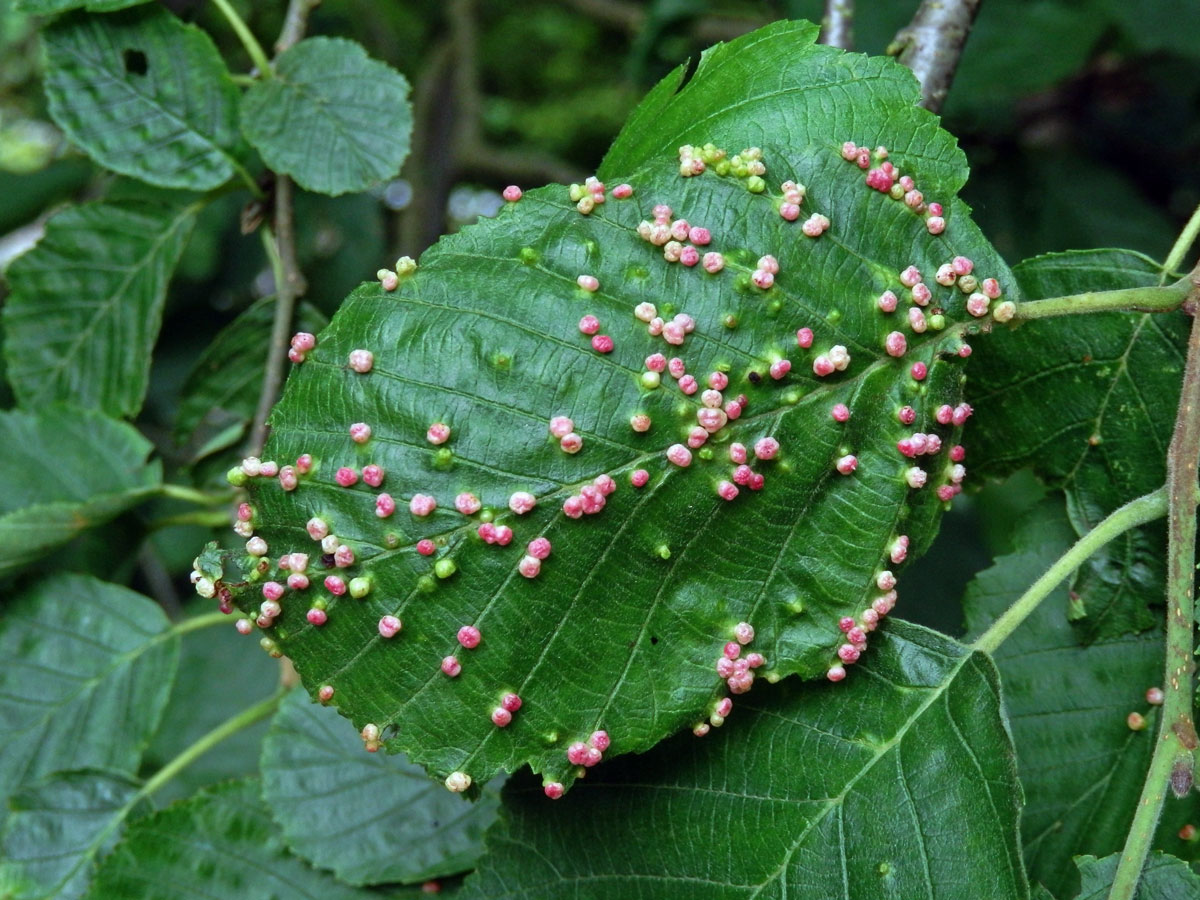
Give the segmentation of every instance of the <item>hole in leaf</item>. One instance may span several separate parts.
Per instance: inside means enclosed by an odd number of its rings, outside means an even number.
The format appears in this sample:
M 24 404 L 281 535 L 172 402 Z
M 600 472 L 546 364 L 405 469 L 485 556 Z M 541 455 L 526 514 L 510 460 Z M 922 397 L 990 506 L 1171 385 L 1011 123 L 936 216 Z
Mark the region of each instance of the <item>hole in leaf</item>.
M 145 76 L 148 69 L 148 60 L 145 54 L 138 50 L 128 49 L 123 52 L 123 63 L 126 74 Z
M 651 636 L 650 641 L 652 645 L 656 645 L 659 641 L 659 638 L 656 636 Z

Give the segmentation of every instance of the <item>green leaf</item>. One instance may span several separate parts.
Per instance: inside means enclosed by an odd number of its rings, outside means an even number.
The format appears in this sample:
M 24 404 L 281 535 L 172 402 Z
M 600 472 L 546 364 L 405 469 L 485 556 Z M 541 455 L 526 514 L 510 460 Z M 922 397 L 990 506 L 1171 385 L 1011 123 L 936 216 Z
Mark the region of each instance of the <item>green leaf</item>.
M 495 817 L 499 797 L 488 791 L 477 803 L 452 795 L 401 756 L 364 753 L 362 740 L 334 710 L 320 706 L 298 691 L 284 701 L 263 744 L 262 767 L 264 798 L 292 850 L 318 866 L 331 870 L 343 881 L 356 885 L 386 882 L 419 882 L 472 869 L 482 850 L 482 834 Z
M 971 452 L 972 467 L 992 476 L 1029 465 L 1051 484 L 1065 488 L 1072 525 L 1081 536 L 1120 505 L 1164 484 L 1165 458 L 1178 403 L 1188 320 L 1183 314 L 1107 313 L 1025 323 L 1012 333 L 999 333 L 979 343 L 972 358 L 970 398 L 977 410 L 970 434 L 979 443 Z M 1080 598 L 1074 616 L 1084 615 L 1077 625 L 1087 641 L 1152 627 L 1157 619 L 1145 606 L 1162 601 L 1164 540 L 1161 524 L 1126 533 L 1081 569 L 1073 588 Z M 1124 250 L 1099 250 L 1046 255 L 1024 262 L 1013 271 L 1026 297 L 1037 298 L 1158 283 L 1159 267 L 1146 257 Z
M 1166 854 L 1154 853 L 1147 859 L 1133 900 L 1192 900 L 1200 895 L 1200 876 L 1181 860 Z M 1101 859 L 1091 856 L 1083 856 L 1076 860 L 1083 885 L 1077 900 L 1104 900 L 1108 897 L 1120 858 L 1119 852 Z
M 257 780 L 244 780 L 206 789 L 191 798 L 128 825 L 124 841 L 102 862 L 88 897 L 100 900 L 116 897 L 136 897 L 142 900 L 211 900 L 215 897 L 280 898 L 295 900 L 361 900 L 378 895 L 342 883 L 288 853 L 259 796 Z
M 184 440 L 194 435 L 200 426 L 210 421 L 218 428 L 235 420 L 247 425 L 254 416 L 270 346 L 270 337 L 276 298 L 269 296 L 260 299 L 241 313 L 206 346 L 195 364 L 184 385 L 175 427 L 177 439 Z M 327 318 L 312 305 L 300 304 L 297 330 L 315 333 L 328 324 Z
M 394 294 L 374 283 L 354 291 L 296 373 L 275 412 L 266 458 L 285 464 L 311 453 L 317 466 L 291 494 L 269 478 L 249 486 L 257 524 L 274 560 L 290 551 L 312 553 L 311 586 L 286 596 L 270 636 L 295 663 L 311 693 L 327 682 L 357 727 L 376 723 L 388 744 L 442 777 L 459 770 L 481 782 L 527 763 L 564 784 L 576 777 L 566 750 L 599 728 L 610 732 L 613 754 L 646 750 L 665 736 L 703 721 L 725 688 L 715 664 L 740 621 L 758 630 L 749 651 L 766 656 L 759 675 L 825 677 L 845 639 L 838 622 L 871 606 L 899 535 L 908 535 L 915 556 L 935 533 L 958 429 L 934 422 L 935 410 L 959 400 L 964 295 L 936 284 L 948 327 L 910 336 L 904 359 L 884 353 L 885 337 L 908 317 L 880 312 L 876 300 L 911 262 L 930 274 L 958 252 L 972 256 L 981 275 L 1008 281 L 1004 265 L 956 206 L 946 235 L 933 237 L 913 211 L 865 186 L 862 170 L 841 158 L 842 122 L 893 80 L 906 86 L 903 103 L 880 105 L 876 119 L 858 118 L 854 136 L 876 145 L 941 148 L 966 167 L 928 113 L 914 107 L 916 82 L 893 63 L 852 67 L 838 51 L 812 45 L 813 29 L 789 25 L 729 44 L 745 66 L 764 71 L 790 60 L 780 95 L 823 77 L 811 99 L 827 139 L 822 147 L 788 143 L 799 123 L 767 99 L 731 110 L 720 131 L 760 138 L 771 184 L 794 178 L 809 186 L 804 215 L 821 211 L 835 224 L 815 241 L 778 215 L 773 195 L 751 193 L 740 176 L 681 177 L 674 149 L 627 177 L 636 192 L 581 216 L 563 186 L 534 190 L 490 220 L 442 240 Z M 686 469 L 669 464 L 665 452 L 696 426 L 702 395 L 686 396 L 667 373 L 657 390 L 643 385 L 644 359 L 655 352 L 678 355 L 699 381 L 726 369 L 728 399 L 746 394 L 747 414 L 719 429 Z M 713 235 L 705 250 L 726 253 L 728 265 L 717 274 L 668 262 L 636 229 L 663 202 Z M 324 519 L 357 560 L 338 575 L 373 580 L 363 601 L 327 594 L 318 549 L 304 533 L 310 516 Z M 734 474 L 729 445 L 775 436 L 783 447 L 775 461 L 752 460 L 766 484 L 727 503 L 716 488 Z M 632 313 L 641 301 L 695 318 L 695 330 L 678 346 L 651 335 Z M 376 488 L 336 486 L 337 468 L 380 464 L 399 509 L 387 519 L 376 516 Z M 455 512 L 455 496 L 472 491 L 515 536 L 509 546 L 487 545 L 477 535 L 481 517 Z M 603 474 L 617 485 L 599 514 L 568 519 L 562 504 Z M 916 431 L 939 433 L 944 449 L 918 461 L 900 456 L 896 441 Z M 554 548 L 535 579 L 517 573 L 527 543 L 543 535 Z M 850 348 L 850 367 L 826 379 L 813 376 L 814 359 L 837 344 Z M 597 314 L 616 346 L 611 354 L 596 353 L 577 325 L 584 314 Z M 567 455 L 546 428 L 557 415 L 571 416 L 584 448 Z M 780 274 L 769 292 L 750 285 L 749 274 L 765 252 L 779 257 Z M 509 690 L 525 702 L 508 728 L 494 727 L 490 715 Z M 484 640 L 477 650 L 462 650 L 455 635 L 466 624 L 480 627 Z M 509 513 L 510 496 L 523 490 L 539 498 L 528 516 Z M 370 374 L 351 371 L 347 358 L 358 347 L 376 354 Z M 704 79 L 726 75 L 704 68 L 679 97 L 705 99 Z M 439 509 L 424 519 L 409 512 L 414 494 L 434 496 Z M 389 642 L 377 626 L 385 613 L 402 617 L 404 631 Z M 317 601 L 328 602 L 328 625 L 310 627 L 305 612 Z M 911 490 L 904 475 L 917 461 L 929 472 L 926 488 Z M 436 448 L 425 437 L 437 421 L 451 426 L 450 442 Z M 448 679 L 438 666 L 452 652 L 462 661 L 462 676 Z M 352 442 L 347 431 L 358 421 L 375 429 L 365 446 Z M 859 464 L 853 476 L 839 475 L 834 463 L 853 452 Z M 795 364 L 781 381 L 767 374 L 780 357 Z M 817 333 L 811 350 L 796 347 L 801 326 Z M 906 428 L 896 418 L 904 405 L 915 407 L 917 420 Z M 643 467 L 650 475 L 645 488 L 631 487 L 630 474 Z M 650 416 L 650 431 L 632 431 L 631 414 Z M 595 294 L 576 287 L 583 273 L 599 279 Z M 917 360 L 931 367 L 923 383 L 909 374 Z M 916 152 L 911 165 L 921 183 L 927 156 Z M 262 599 L 253 585 L 239 602 L 257 608 Z M 853 413 L 843 425 L 830 415 L 838 402 Z M 433 558 L 416 552 L 421 538 L 438 545 Z M 751 124 L 774 122 L 771 135 Z
M 306 190 L 333 195 L 365 190 L 370 184 L 395 176 L 408 154 L 412 124 L 408 81 L 388 65 L 370 58 L 361 45 L 347 39 L 318 37 L 302 40 L 277 58 L 274 77 L 254 83 L 242 98 L 242 131 L 271 169 L 289 175 Z
M 86 892 L 96 857 L 106 854 L 120 837 L 123 818 L 113 822 L 137 791 L 137 785 L 124 775 L 94 771 L 58 772 L 23 789 L 9 799 L 9 812 L 0 835 L 0 859 L 11 867 L 7 874 L 24 883 L 23 889 L 2 895 L 13 900 L 75 900 Z
M 565 897 L 712 898 L 788 897 L 792 900 L 940 897 L 1026 898 L 1029 894 L 1016 843 L 1019 789 L 999 701 L 999 682 L 988 658 L 918 626 L 894 623 L 863 663 L 864 675 L 840 685 L 781 685 L 761 700 L 738 700 L 726 726 L 703 741 L 681 735 L 643 757 L 623 759 L 590 775 L 565 799 L 553 804 L 525 779 L 514 779 L 505 791 L 501 819 L 486 835 L 487 853 L 465 886 L 464 897 L 560 898 Z
M 60 400 L 120 417 L 134 416 L 141 408 L 147 390 L 152 350 L 158 335 L 168 283 L 184 249 L 195 218 L 196 205 L 168 207 L 136 202 L 114 203 L 101 202 L 67 209 L 51 219 L 38 246 L 15 261 L 7 272 L 12 292 L 4 308 L 8 375 L 21 405 L 29 408 Z
M 1078 878 L 1069 861 L 1080 853 L 1106 855 L 1122 848 L 1153 750 L 1158 718 L 1145 700 L 1145 688 L 1161 682 L 1163 651 L 1161 627 L 1145 633 L 1102 637 L 1085 648 L 1066 617 L 1067 589 L 1057 589 L 998 649 L 993 657 L 1000 672 L 1026 803 L 1021 813 L 1024 856 L 1030 878 L 1045 885 L 1056 897 L 1072 896 Z M 1014 551 L 977 576 L 965 595 L 965 610 L 969 635 L 979 635 L 1009 607 L 1076 539 L 1060 499 L 1046 501 L 1032 511 L 1016 532 Z M 1130 711 L 1142 712 L 1150 722 L 1145 731 L 1132 732 L 1125 723 Z
M 108 12 L 122 9 L 148 2 L 148 0 L 15 0 L 15 7 L 17 11 L 29 14 L 48 15 L 62 12 L 72 9 L 80 8 L 92 12 Z
M 240 167 L 231 150 L 238 141 L 237 90 L 212 40 L 200 28 L 185 24 L 160 5 L 97 17 L 80 12 L 61 17 L 42 31 L 47 70 L 44 84 L 51 116 L 73 142 L 106 168 L 163 187 L 209 191 L 227 182 Z
M 22 783 L 58 769 L 99 768 L 135 773 L 144 747 L 160 721 L 175 672 L 179 646 L 170 637 L 167 619 L 153 602 L 129 590 L 85 576 L 61 574 L 44 577 L 6 606 L 0 633 L 0 729 L 0 797 L 6 796 Z
M 91 527 L 101 524 L 155 494 L 162 479 L 160 463 L 146 461 L 153 446 L 130 426 L 95 413 L 57 406 L 35 413 L 19 411 L 0 412 L 0 445 L 6 449 L 0 456 L 0 577 L 21 568 Z

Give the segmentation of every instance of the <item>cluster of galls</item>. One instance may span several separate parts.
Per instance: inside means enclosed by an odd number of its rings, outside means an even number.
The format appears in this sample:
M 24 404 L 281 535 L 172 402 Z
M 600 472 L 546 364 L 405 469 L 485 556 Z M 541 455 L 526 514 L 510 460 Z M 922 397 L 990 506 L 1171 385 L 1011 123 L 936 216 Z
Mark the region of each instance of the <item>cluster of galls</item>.
M 710 142 L 699 148 L 689 145 L 679 147 L 679 174 L 684 177 L 693 177 L 701 174 L 710 168 L 718 176 L 742 179 L 747 190 L 753 193 L 763 193 L 767 187 L 763 177 L 767 172 L 761 149 L 757 147 L 749 147 L 730 157 L 724 149 L 717 147 Z
M 725 643 L 715 665 L 718 676 L 724 680 L 731 694 L 743 694 L 750 690 L 755 679 L 755 670 L 763 666 L 766 661 L 762 654 L 754 652 L 742 656 L 742 648 L 754 641 L 756 630 L 747 622 L 739 622 L 733 629 L 733 639 Z M 721 727 L 734 706 L 731 698 L 725 696 L 714 703 L 707 722 L 697 723 L 692 730 L 697 737 L 707 736 L 711 727 Z
M 566 750 L 566 756 L 569 763 L 577 767 L 576 776 L 583 777 L 587 769 L 601 762 L 604 754 L 610 746 L 611 740 L 607 732 L 603 730 L 593 731 L 586 741 L 576 741 L 571 743 Z M 565 788 L 561 782 L 549 781 L 543 784 L 544 794 L 551 799 L 558 799 L 563 795 Z
M 924 217 L 926 228 L 930 234 L 939 235 L 945 230 L 946 224 L 942 204 L 935 202 L 927 202 L 911 176 L 901 174 L 900 170 L 888 159 L 889 152 L 885 146 L 877 146 L 873 152 L 867 147 L 860 147 L 850 140 L 842 144 L 841 155 L 846 161 L 855 163 L 860 169 L 869 170 L 864 182 L 870 187 L 888 196 L 894 200 L 901 201 L 915 213 Z M 877 163 L 876 167 L 872 168 L 872 162 Z
M 598 205 L 602 205 L 606 200 L 606 186 L 594 177 L 588 177 L 583 185 L 577 184 L 571 184 L 568 188 L 568 194 L 571 202 L 575 204 L 577 211 L 584 215 L 590 215 Z M 624 199 L 632 196 L 633 191 L 632 187 L 626 184 L 616 186 L 613 191 L 613 196 L 618 199 Z
M 396 290 L 401 281 L 413 274 L 417 268 L 417 263 L 410 256 L 402 256 L 397 261 L 393 270 L 381 269 L 377 271 L 376 276 L 384 290 L 390 292 Z
M 689 268 L 701 263 L 707 273 L 716 274 L 725 267 L 725 259 L 721 253 L 713 251 L 701 253 L 700 247 L 710 245 L 712 237 L 708 228 L 694 225 L 682 218 L 674 219 L 672 207 L 659 203 L 653 209 L 653 221 L 642 220 L 636 230 L 639 237 L 654 246 L 663 248 L 663 259 L 669 263 L 679 263 Z

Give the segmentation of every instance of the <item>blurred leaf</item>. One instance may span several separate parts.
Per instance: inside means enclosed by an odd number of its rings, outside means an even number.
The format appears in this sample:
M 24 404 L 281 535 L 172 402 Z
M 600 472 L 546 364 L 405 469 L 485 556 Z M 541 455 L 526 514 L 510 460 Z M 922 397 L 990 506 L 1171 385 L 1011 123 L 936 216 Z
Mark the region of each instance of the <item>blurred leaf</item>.
M 148 2 L 148 0 L 15 0 L 15 7 L 18 11 L 30 14 L 48 15 L 78 8 L 84 9 L 90 12 L 109 12 L 126 8 Z
M 1139 635 L 1100 636 L 1091 646 L 1083 647 L 1066 617 L 1067 590 L 1060 586 L 998 649 L 993 657 L 1001 675 L 1008 718 L 1017 754 L 1018 770 L 1026 800 L 1020 823 L 1029 878 L 1045 885 L 1058 897 L 1070 896 L 1078 881 L 1070 859 L 1081 853 L 1105 855 L 1122 849 L 1153 749 L 1157 717 L 1145 701 L 1145 689 L 1162 681 L 1162 627 Z M 996 559 L 993 567 L 980 573 L 967 591 L 964 603 L 970 636 L 979 636 L 1077 539 L 1059 498 L 1036 506 L 1017 530 L 1014 553 Z M 1124 719 L 1134 709 L 1146 715 L 1151 725 L 1143 732 L 1130 731 Z
M 245 425 L 254 417 L 269 349 L 275 306 L 274 295 L 258 300 L 221 331 L 204 349 L 184 385 L 175 428 L 177 441 L 192 437 L 205 419 L 210 417 L 228 429 L 230 420 L 242 420 Z M 296 330 L 316 333 L 328 324 L 328 319 L 309 304 L 300 304 Z
M 1167 51 L 1194 60 L 1199 52 L 1195 38 L 1200 26 L 1200 11 L 1191 0 L 1156 0 L 1133 4 L 1117 0 L 1103 0 L 1103 5 L 1111 16 L 1121 25 L 1126 39 L 1136 50 L 1146 54 Z
M 401 756 L 364 752 L 363 742 L 351 724 L 333 710 L 313 702 L 300 691 L 284 700 L 262 747 L 263 796 L 291 849 L 318 866 L 331 870 L 342 880 L 355 885 L 388 882 L 419 882 L 472 869 L 482 850 L 482 833 L 495 818 L 499 800 L 491 791 L 474 803 L 451 793 Z
M 102 202 L 66 209 L 51 219 L 39 244 L 12 264 L 7 274 L 13 292 L 3 310 L 7 337 L 5 345 L 9 377 L 21 405 L 29 408 L 58 400 L 101 410 L 114 416 L 132 416 L 140 410 L 147 388 L 152 349 L 157 337 L 169 279 L 186 243 L 195 215 L 197 205 L 169 207 L 129 202 L 117 204 Z
M 1028 892 L 1017 843 L 1018 786 L 1000 704 L 998 679 L 989 659 L 931 631 L 892 621 L 855 677 L 840 685 L 780 685 L 758 701 L 738 700 L 726 727 L 701 741 L 682 735 L 635 759 L 626 757 L 593 773 L 562 801 L 550 802 L 526 779 L 514 779 L 505 790 L 500 821 L 485 836 L 487 852 L 465 885 L 464 897 L 557 898 L 603 896 L 669 900 L 692 896 L 713 900 L 767 896 L 806 900 L 938 897 L 1025 898 Z
M 0 734 L 0 798 L 42 774 L 67 769 L 98 768 L 135 773 L 142 751 L 159 723 L 175 674 L 179 645 L 169 637 L 168 621 L 159 608 L 148 599 L 129 590 L 85 576 L 60 574 L 43 577 L 6 605 L 0 629 Z
M 412 126 L 408 80 L 386 64 L 370 58 L 359 44 L 346 39 L 318 37 L 302 41 L 283 53 L 275 63 L 275 77 L 261 80 L 250 87 L 242 101 L 242 129 L 271 169 L 291 176 L 304 189 L 332 195 L 364 190 L 373 183 L 396 176 L 408 153 Z
M 158 5 L 102 16 L 74 12 L 55 21 L 41 32 L 46 59 L 45 88 L 51 116 L 75 143 L 106 168 L 164 187 L 203 190 L 214 189 L 229 180 L 239 166 L 231 151 L 238 139 L 237 113 L 238 93 L 213 42 L 203 30 L 184 23 Z
M 105 522 L 155 493 L 161 482 L 161 465 L 146 460 L 153 447 L 134 428 L 98 414 L 64 407 L 50 407 L 39 413 L 13 411 L 0 413 L 0 477 L 0 577 L 35 560 L 89 528 Z
M 3 894 L 6 900 L 76 900 L 86 892 L 96 858 L 108 852 L 120 837 L 123 820 L 115 818 L 137 792 L 137 784 L 124 775 L 94 771 L 58 772 L 22 789 L 9 799 L 9 812 L 0 829 L 0 858 L 27 884 L 23 889 Z
M 243 780 L 207 789 L 187 800 L 128 825 L 125 838 L 101 864 L 88 897 L 98 900 L 132 896 L 142 900 L 212 900 L 218 898 L 286 898 L 290 900 L 367 900 L 376 893 L 346 885 L 287 852 L 275 826 L 260 799 L 258 780 Z
M 1200 876 L 1182 861 L 1166 854 L 1152 853 L 1147 860 L 1133 900 L 1193 900 L 1200 895 Z M 1076 860 L 1083 885 L 1077 900 L 1107 900 L 1120 859 L 1120 853 L 1115 853 L 1102 859 L 1097 859 L 1093 856 L 1085 856 Z
M 315 552 L 311 586 L 287 595 L 271 637 L 295 663 L 311 693 L 329 680 L 347 717 L 385 728 L 389 746 L 444 777 L 459 769 L 480 782 L 529 762 L 559 782 L 575 779 L 566 748 L 602 727 L 611 733 L 614 754 L 640 751 L 704 718 L 723 683 L 715 663 L 739 620 L 752 623 L 768 677 L 825 677 L 845 640 L 838 620 L 860 615 L 881 593 L 877 580 L 900 533 L 909 536 L 914 558 L 933 537 L 952 469 L 945 452 L 929 457 L 927 489 L 910 490 L 896 440 L 914 430 L 936 431 L 948 450 L 958 431 L 934 422 L 935 409 L 960 398 L 964 294 L 936 286 L 949 327 L 911 336 L 903 360 L 885 354 L 885 337 L 908 317 L 880 313 L 876 300 L 911 262 L 931 273 L 954 252 L 970 252 L 981 275 L 1009 277 L 961 207 L 952 207 L 948 236 L 933 237 L 913 210 L 865 186 L 862 172 L 839 153 L 844 119 L 858 122 L 856 136 L 893 147 L 892 160 L 955 186 L 966 175 L 962 157 L 929 114 L 914 107 L 916 82 L 893 62 L 852 57 L 812 43 L 815 28 L 787 24 L 726 45 L 658 117 L 663 134 L 698 138 L 694 124 L 717 96 L 740 96 L 746 71 L 781 68 L 771 90 L 706 122 L 717 136 L 761 138 L 771 181 L 797 178 L 811 185 L 805 205 L 834 221 L 827 236 L 811 241 L 778 214 L 775 197 L 752 192 L 739 176 L 680 177 L 677 143 L 657 148 L 630 178 L 636 193 L 581 216 L 562 187 L 537 189 L 490 220 L 441 241 L 397 292 L 366 284 L 353 293 L 288 383 L 264 458 L 285 464 L 308 452 L 318 464 L 294 493 L 265 478 L 249 485 L 256 525 L 275 556 L 312 547 L 302 527 L 312 516 L 324 519 L 357 560 L 338 575 L 368 577 L 371 593 L 361 601 L 328 594 Z M 743 419 L 712 423 L 715 434 L 687 468 L 670 465 L 665 452 L 708 415 L 666 375 L 663 388 L 642 386 L 646 355 L 662 350 L 679 356 L 698 380 L 727 370 L 729 400 L 744 391 L 751 410 Z M 713 234 L 707 249 L 728 254 L 722 273 L 670 264 L 636 230 L 662 200 Z M 734 476 L 727 441 L 751 445 L 771 434 L 784 448 L 776 462 L 755 460 L 766 488 L 723 501 L 716 486 Z M 695 330 L 681 347 L 657 339 L 631 313 L 640 301 L 695 318 Z M 479 517 L 455 511 L 454 497 L 470 490 L 516 533 L 511 546 L 489 546 L 478 537 Z M 336 470 L 380 464 L 398 512 L 377 516 L 375 489 L 337 487 Z M 602 475 L 615 480 L 602 513 L 575 521 L 561 508 Z M 540 535 L 554 546 L 538 577 L 520 577 L 521 548 Z M 616 344 L 612 354 L 596 353 L 576 324 L 585 313 L 597 314 Z M 558 414 L 572 416 L 585 446 L 570 456 L 546 432 Z M 817 379 L 813 359 L 840 344 L 855 356 L 846 373 Z M 766 293 L 748 283 L 756 257 L 776 253 L 781 273 Z M 526 703 L 508 728 L 496 728 L 490 715 L 504 691 L 517 691 Z M 479 625 L 484 641 L 475 653 L 461 650 L 454 636 L 465 625 Z M 521 518 L 504 509 L 518 490 L 537 497 L 537 507 Z M 435 497 L 440 507 L 424 518 L 404 509 L 418 492 Z M 377 628 L 382 614 L 402 616 L 403 636 L 384 641 Z M 454 436 L 439 450 L 425 440 L 431 422 L 448 422 Z M 373 371 L 359 375 L 346 362 L 358 347 L 375 353 Z M 460 652 L 464 674 L 451 680 L 438 671 L 444 655 Z M 310 626 L 305 613 L 318 599 L 329 604 L 328 625 Z M 375 429 L 367 444 L 354 444 L 347 431 L 360 420 Z M 839 475 L 834 463 L 852 451 L 859 464 L 852 478 Z M 819 335 L 810 350 L 795 346 L 801 325 Z M 773 359 L 793 358 L 790 374 L 767 375 Z M 630 474 L 644 466 L 650 480 L 642 491 L 629 486 Z M 576 287 L 582 272 L 599 278 L 596 294 Z M 654 420 L 649 432 L 630 429 L 634 412 Z M 853 410 L 844 426 L 830 415 L 839 401 Z M 895 416 L 910 403 L 917 421 L 905 429 Z M 416 552 L 421 538 L 437 544 L 437 558 Z M 258 588 L 248 587 L 238 602 L 258 607 Z M 909 374 L 917 360 L 930 367 L 924 383 Z
M 226 625 L 189 632 L 182 640 L 177 676 L 161 724 L 145 752 L 141 770 L 147 774 L 163 766 L 205 734 L 251 704 L 270 697 L 279 682 L 279 663 L 257 649 L 254 641 L 235 632 L 232 617 Z M 198 758 L 155 794 L 157 803 L 168 804 L 212 783 L 257 774 L 261 742 L 267 731 L 267 722 L 259 722 L 229 737 Z M 203 612 L 211 612 L 211 604 L 203 603 Z
M 985 475 L 1002 475 L 1028 464 L 1052 484 L 1066 490 L 1071 521 L 1080 536 L 1123 503 L 1160 487 L 1165 479 L 1165 454 L 1176 414 L 1189 319 L 1183 314 L 1106 313 L 1032 322 L 977 342 L 972 360 L 968 394 L 976 410 L 971 431 L 978 442 L 969 459 Z M 1164 545 L 1161 524 L 1125 533 L 1082 567 L 1075 586 L 1087 615 L 1077 624 L 1088 641 L 1152 627 L 1156 620 L 1146 605 L 1162 602 Z M 1159 268 L 1152 260 L 1130 251 L 1096 250 L 1047 255 L 1023 262 L 1013 271 L 1024 294 L 1032 299 L 1158 283 Z

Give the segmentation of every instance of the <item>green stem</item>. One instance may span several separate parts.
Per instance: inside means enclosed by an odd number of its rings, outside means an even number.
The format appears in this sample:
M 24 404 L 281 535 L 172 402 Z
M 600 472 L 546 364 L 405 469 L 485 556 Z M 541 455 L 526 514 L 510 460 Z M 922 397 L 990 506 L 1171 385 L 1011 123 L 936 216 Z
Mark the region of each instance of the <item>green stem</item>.
M 272 77 L 273 71 L 270 61 L 261 45 L 257 40 L 245 22 L 232 6 L 228 0 L 213 0 L 214 4 L 226 19 L 245 48 L 252 61 L 262 77 L 267 78 Z
M 159 518 L 149 522 L 148 529 L 155 531 L 171 527 L 186 526 L 198 526 L 208 528 L 219 528 L 228 524 L 230 518 L 224 511 L 196 511 L 193 512 Z
M 1183 303 L 1191 289 L 1190 279 L 1185 278 L 1169 285 L 1141 287 L 1098 292 L 1089 292 L 1040 300 L 1020 302 L 1016 304 L 1015 322 L 1068 315 L 1113 311 L 1167 312 L 1178 309 Z
M 181 485 L 165 483 L 157 488 L 160 495 L 169 498 L 193 503 L 203 506 L 221 506 L 230 502 L 234 496 L 230 492 L 212 493 L 200 491 Z
M 1094 553 L 1124 532 L 1163 516 L 1167 510 L 1167 495 L 1165 487 L 1131 501 L 1113 512 L 1079 540 L 1061 557 L 998 619 L 973 643 L 973 649 L 992 654 L 1008 636 L 1012 634 L 1054 589 Z
M 163 638 L 176 637 L 195 631 L 228 623 L 231 619 L 227 613 L 215 612 L 189 618 L 175 623 L 163 634 Z
M 1168 519 L 1166 653 L 1159 733 L 1154 752 L 1109 896 L 1110 900 L 1131 900 L 1137 887 L 1169 787 L 1190 791 L 1194 777 L 1193 751 L 1197 746 L 1197 736 L 1192 716 L 1194 659 L 1193 650 L 1197 462 L 1200 457 L 1200 318 L 1193 320 L 1174 435 L 1167 453 L 1167 485 Z
M 224 740 L 271 715 L 288 692 L 287 688 L 282 688 L 270 697 L 236 714 L 201 737 L 166 764 L 135 793 L 126 804 L 116 811 L 80 856 L 68 877 L 72 877 L 81 866 L 89 865 L 101 847 L 112 833 L 141 802 L 153 794 L 199 757 Z M 195 622 L 206 617 L 188 621 Z
M 1174 243 L 1163 266 L 1160 284 L 1164 283 L 1171 273 L 1178 269 L 1200 233 L 1200 206 L 1198 206 Z

